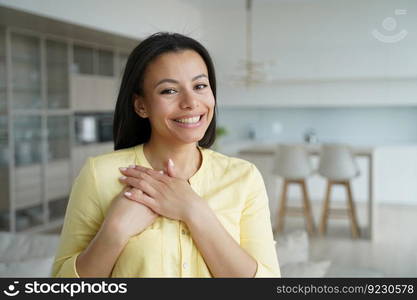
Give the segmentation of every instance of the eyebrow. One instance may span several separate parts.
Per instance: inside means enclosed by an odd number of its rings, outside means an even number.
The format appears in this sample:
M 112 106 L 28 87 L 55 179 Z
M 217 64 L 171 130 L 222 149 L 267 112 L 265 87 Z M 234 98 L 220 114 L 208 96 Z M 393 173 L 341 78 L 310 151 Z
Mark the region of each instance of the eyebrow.
M 158 83 L 154 86 L 156 87 L 161 84 L 166 82 L 175 83 L 175 84 L 179 83 L 178 81 L 173 79 L 166 78 L 164 79 L 163 79 L 157 82 Z M 194 81 L 200 78 L 208 78 L 208 76 L 204 74 L 199 74 L 201 75 L 198 75 L 192 78 L 192 81 Z

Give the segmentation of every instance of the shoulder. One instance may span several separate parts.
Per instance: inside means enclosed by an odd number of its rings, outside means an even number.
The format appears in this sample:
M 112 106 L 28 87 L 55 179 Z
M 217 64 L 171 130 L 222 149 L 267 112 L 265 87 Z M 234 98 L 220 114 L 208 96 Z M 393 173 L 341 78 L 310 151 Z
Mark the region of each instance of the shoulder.
M 216 178 L 217 182 L 228 183 L 235 183 L 238 189 L 240 194 L 245 195 L 243 199 L 257 199 L 258 195 L 262 195 L 267 198 L 263 176 L 262 176 L 255 164 L 242 158 L 228 156 L 215 151 L 210 150 L 208 154 L 210 156 L 212 172 L 209 174 L 211 178 Z
M 211 168 L 216 169 L 225 173 L 229 174 L 234 174 L 240 177 L 252 177 L 255 173 L 259 173 L 258 169 L 253 163 L 241 158 L 236 157 L 228 156 L 219 152 L 209 149 L 205 149 L 209 158 L 209 163 L 210 161 Z
M 122 158 L 130 157 L 135 156 L 135 148 L 136 146 L 132 147 L 131 147 L 114 151 L 113 151 L 95 156 L 91 157 L 96 161 L 107 161 Z
M 114 178 L 113 177 L 118 175 L 118 167 L 126 167 L 136 162 L 136 154 L 135 147 L 130 148 L 122 149 L 99 155 L 89 157 L 85 163 L 84 167 L 90 172 L 92 172 L 93 176 L 99 179 L 104 179 L 109 177 Z

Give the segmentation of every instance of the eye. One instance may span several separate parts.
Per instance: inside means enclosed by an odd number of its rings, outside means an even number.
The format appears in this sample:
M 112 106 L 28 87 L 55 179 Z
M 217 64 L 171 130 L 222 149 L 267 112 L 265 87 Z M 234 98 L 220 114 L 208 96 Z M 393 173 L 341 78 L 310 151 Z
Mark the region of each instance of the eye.
M 199 84 L 195 86 L 195 90 L 196 88 L 197 90 L 206 88 L 208 85 L 206 84 Z
M 176 90 L 169 88 L 167 89 L 165 89 L 160 92 L 160 94 L 172 94 L 176 93 Z

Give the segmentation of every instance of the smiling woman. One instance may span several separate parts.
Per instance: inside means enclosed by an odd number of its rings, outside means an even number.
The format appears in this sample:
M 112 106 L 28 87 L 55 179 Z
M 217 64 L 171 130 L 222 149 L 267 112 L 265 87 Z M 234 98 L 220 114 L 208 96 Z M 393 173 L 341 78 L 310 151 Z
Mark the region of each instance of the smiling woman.
M 58 252 L 55 258 L 52 275 L 58 277 L 276 277 L 280 275 L 270 221 L 267 195 L 261 174 L 254 165 L 244 160 L 223 155 L 210 149 L 215 140 L 216 126 L 216 88 L 214 66 L 206 49 L 194 39 L 175 33 L 157 33 L 142 41 L 129 56 L 117 101 L 114 120 L 114 133 L 115 151 L 88 159 L 74 183 L 67 209 Z
M 166 149 L 173 146 L 182 148 L 181 152 L 183 157 L 188 158 L 182 160 L 178 157 L 177 162 L 178 172 L 182 172 L 181 177 L 190 177 L 199 167 L 200 161 L 188 161 L 194 157 L 200 159 L 196 146 L 184 148 L 184 145 L 194 144 L 203 138 L 214 116 L 215 101 L 210 83 L 206 64 L 200 55 L 193 50 L 184 50 L 162 54 L 149 64 L 145 71 L 142 91 L 133 96 L 135 110 L 138 115 L 151 123 L 152 133 L 150 139 L 145 146 L 145 152 L 150 159 L 152 165 L 159 169 L 163 169 L 161 161 L 157 156 L 158 152 L 163 156 L 159 149 Z M 214 135 L 214 132 L 208 132 L 207 135 Z

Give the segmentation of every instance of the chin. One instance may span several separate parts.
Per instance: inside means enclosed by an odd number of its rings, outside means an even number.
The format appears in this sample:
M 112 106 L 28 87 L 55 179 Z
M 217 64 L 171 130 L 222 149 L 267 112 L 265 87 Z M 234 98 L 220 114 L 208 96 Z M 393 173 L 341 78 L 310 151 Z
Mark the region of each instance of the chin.
M 176 138 L 182 142 L 182 143 L 187 144 L 198 143 L 204 136 L 203 134 L 202 136 L 188 137 L 190 138 L 182 137 L 178 137 Z

